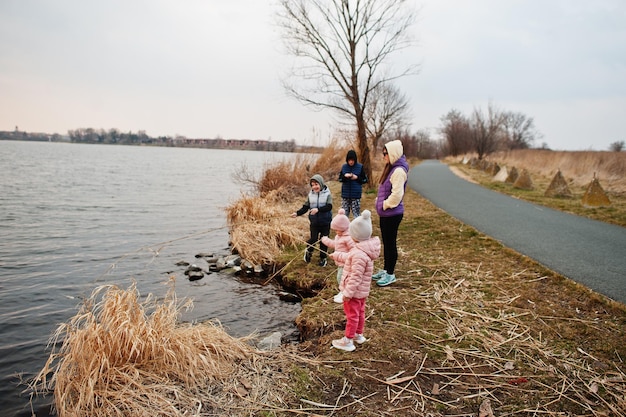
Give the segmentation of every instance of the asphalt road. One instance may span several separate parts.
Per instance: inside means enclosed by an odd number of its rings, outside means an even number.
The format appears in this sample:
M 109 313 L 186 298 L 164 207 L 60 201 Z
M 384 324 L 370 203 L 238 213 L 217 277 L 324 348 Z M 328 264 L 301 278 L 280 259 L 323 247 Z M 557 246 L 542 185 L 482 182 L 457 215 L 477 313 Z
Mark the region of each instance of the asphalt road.
M 408 186 L 457 219 L 496 239 L 506 246 L 535 260 L 545 266 L 614 300 L 626 304 L 626 228 L 565 213 L 510 197 L 467 181 L 454 174 L 447 165 L 438 161 L 429 160 L 410 168 Z

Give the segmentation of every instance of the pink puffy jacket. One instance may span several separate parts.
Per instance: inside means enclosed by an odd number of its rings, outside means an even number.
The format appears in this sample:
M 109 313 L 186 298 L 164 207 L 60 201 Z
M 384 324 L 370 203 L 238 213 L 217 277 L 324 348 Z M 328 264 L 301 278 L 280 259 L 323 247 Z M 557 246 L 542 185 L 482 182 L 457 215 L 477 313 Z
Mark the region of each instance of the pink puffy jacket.
M 335 252 L 343 252 L 347 254 L 355 245 L 356 243 L 352 238 L 347 230 L 342 232 L 337 230 L 334 240 L 331 240 L 328 236 L 323 236 L 321 240 L 323 244 L 324 244 L 330 248 L 334 249 Z M 338 258 L 333 258 L 338 267 L 344 267 L 345 259 L 341 260 L 339 256 Z
M 365 298 L 369 295 L 374 265 L 373 261 L 380 256 L 381 245 L 379 237 L 373 237 L 367 240 L 359 242 L 347 253 L 335 252 L 330 256 L 335 260 L 339 259 L 344 261 L 344 268 L 340 286 L 343 296 L 347 298 L 355 298 L 360 299 Z

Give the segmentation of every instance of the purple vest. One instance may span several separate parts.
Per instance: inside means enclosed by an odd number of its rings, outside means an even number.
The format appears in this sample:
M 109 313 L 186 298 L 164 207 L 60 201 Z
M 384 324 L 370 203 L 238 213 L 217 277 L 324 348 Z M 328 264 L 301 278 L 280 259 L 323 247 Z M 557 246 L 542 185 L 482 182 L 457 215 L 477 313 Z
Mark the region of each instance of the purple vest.
M 408 173 L 409 166 L 404 155 L 392 165 L 392 168 L 389 174 L 382 184 L 379 185 L 376 203 L 376 208 L 377 212 L 380 217 L 390 217 L 405 213 L 404 210 L 403 199 L 399 205 L 391 209 L 383 210 L 383 201 L 391 194 L 392 186 L 390 179 L 391 176 L 396 169 L 403 169 Z M 406 180 L 404 184 L 404 189 L 406 189 Z

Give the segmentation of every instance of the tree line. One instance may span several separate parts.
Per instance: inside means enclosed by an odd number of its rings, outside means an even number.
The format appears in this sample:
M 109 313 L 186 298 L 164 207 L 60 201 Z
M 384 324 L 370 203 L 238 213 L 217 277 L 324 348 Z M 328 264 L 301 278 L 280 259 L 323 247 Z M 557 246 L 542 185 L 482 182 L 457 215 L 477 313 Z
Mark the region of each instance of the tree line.
M 533 143 L 542 137 L 541 133 L 535 127 L 533 118 L 519 112 L 505 111 L 499 109 L 490 102 L 486 111 L 476 108 L 469 116 L 453 109 L 441 118 L 441 130 L 442 138 L 446 147 L 447 154 L 455 156 L 472 152 L 476 153 L 480 159 L 498 150 L 505 150 L 526 149 L 532 147 Z
M 178 135 L 174 137 L 166 136 L 151 137 L 141 130 L 136 133 L 132 132 L 125 133 L 117 129 L 106 129 L 83 128 L 68 131 L 66 135 L 18 131 L 17 127 L 15 131 L 0 131 L 0 140 L 42 141 L 51 142 L 63 142 L 95 144 L 132 145 L 157 146 L 226 149 L 247 150 L 281 152 L 293 152 L 314 153 L 322 151 L 322 147 L 309 146 L 305 145 L 301 146 L 297 145 L 294 139 L 282 141 L 274 141 L 254 139 L 224 139 L 219 137 L 211 139 L 190 139 L 184 136 Z

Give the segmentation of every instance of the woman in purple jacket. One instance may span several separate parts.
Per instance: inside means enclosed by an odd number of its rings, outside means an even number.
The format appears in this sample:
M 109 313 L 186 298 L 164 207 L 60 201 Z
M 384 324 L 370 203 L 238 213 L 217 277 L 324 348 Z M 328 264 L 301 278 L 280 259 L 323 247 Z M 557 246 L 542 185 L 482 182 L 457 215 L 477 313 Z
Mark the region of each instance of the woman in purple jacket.
M 377 286 L 386 286 L 396 281 L 395 268 L 398 256 L 397 243 L 397 237 L 398 229 L 403 217 L 404 211 L 403 199 L 407 182 L 409 166 L 404 154 L 402 142 L 398 139 L 385 144 L 383 151 L 383 156 L 385 160 L 385 165 L 380 179 L 376 203 L 376 209 L 379 216 L 380 227 L 384 250 L 384 268 L 373 274 L 372 279 L 376 280 Z

